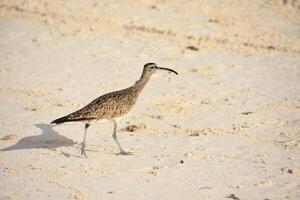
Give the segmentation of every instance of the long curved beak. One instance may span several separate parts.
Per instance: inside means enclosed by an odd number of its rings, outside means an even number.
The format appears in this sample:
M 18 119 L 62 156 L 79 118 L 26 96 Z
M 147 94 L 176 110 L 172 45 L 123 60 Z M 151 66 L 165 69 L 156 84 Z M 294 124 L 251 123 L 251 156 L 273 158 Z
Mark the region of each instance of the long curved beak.
M 163 70 L 175 73 L 177 75 L 179 74 L 174 70 L 169 68 L 159 67 L 158 68 L 159 70 Z

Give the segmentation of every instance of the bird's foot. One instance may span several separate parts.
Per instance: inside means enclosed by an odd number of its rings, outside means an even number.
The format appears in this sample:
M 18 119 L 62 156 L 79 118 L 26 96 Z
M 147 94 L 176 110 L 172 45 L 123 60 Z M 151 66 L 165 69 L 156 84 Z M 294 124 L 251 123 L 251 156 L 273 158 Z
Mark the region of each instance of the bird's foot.
M 127 152 L 123 150 L 121 151 L 116 155 L 135 155 L 131 152 Z
M 81 143 L 81 156 L 83 156 L 88 157 L 85 151 L 86 144 L 85 143 Z

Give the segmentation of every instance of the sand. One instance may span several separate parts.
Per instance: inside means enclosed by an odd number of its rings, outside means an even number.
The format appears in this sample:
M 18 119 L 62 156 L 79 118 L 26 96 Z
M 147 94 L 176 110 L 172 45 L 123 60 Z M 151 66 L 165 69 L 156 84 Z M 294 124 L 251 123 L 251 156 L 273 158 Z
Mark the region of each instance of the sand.
M 226 199 L 273 199 L 300 199 L 300 1 L 284 0 L 223 1 L 219 0 L 161 1 L 111 1 L 7 0 L 1 0 L 0 8 L 0 199 Z M 113 125 L 109 122 L 93 124 L 90 128 L 87 137 L 87 158 L 81 158 L 79 150 L 84 128 L 83 123 L 71 123 L 58 126 L 50 125 L 49 122 L 82 107 L 100 95 L 129 86 L 139 78 L 143 65 L 148 62 L 154 62 L 162 66 L 175 69 L 180 76 L 161 72 L 155 73 L 140 96 L 133 110 L 118 123 L 119 140 L 125 149 L 135 153 L 129 156 L 117 156 L 118 150 L 111 136 Z

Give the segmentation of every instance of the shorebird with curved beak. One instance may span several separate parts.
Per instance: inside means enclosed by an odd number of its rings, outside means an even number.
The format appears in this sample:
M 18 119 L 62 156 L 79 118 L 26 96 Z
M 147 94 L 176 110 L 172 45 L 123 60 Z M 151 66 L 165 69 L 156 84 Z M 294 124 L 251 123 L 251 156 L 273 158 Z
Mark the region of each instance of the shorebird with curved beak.
M 90 125 L 91 121 L 106 119 L 112 121 L 114 125 L 113 138 L 117 145 L 120 151 L 119 155 L 127 155 L 131 153 L 125 151 L 120 144 L 117 138 L 116 129 L 117 131 L 117 123 L 116 118 L 121 117 L 128 113 L 132 108 L 136 102 L 137 99 L 142 90 L 148 82 L 152 74 L 160 70 L 174 73 L 178 75 L 176 71 L 172 69 L 158 66 L 154 63 L 148 63 L 144 65 L 142 74 L 138 81 L 137 81 L 131 86 L 122 90 L 112 92 L 101 96 L 97 98 L 82 108 L 72 113 L 65 116 L 52 121 L 51 123 L 60 124 L 67 122 L 81 121 L 85 123 L 83 142 L 81 144 L 81 155 L 88 157 L 85 150 L 86 144 L 86 138 L 87 130 Z

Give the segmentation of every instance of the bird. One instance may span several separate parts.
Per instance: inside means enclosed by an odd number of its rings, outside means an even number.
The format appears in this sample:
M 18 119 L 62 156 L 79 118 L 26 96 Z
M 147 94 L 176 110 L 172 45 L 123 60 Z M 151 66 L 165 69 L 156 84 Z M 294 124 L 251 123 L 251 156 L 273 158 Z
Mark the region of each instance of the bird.
M 80 150 L 81 156 L 87 157 L 86 150 L 86 139 L 87 131 L 93 121 L 108 120 L 112 122 L 114 127 L 112 136 L 119 149 L 119 155 L 130 155 L 131 153 L 124 150 L 118 140 L 117 135 L 117 123 L 116 119 L 125 115 L 132 109 L 136 102 L 141 92 L 148 82 L 150 78 L 155 72 L 160 71 L 166 71 L 171 72 L 177 75 L 179 74 L 176 71 L 172 69 L 164 67 L 161 67 L 154 63 L 146 63 L 143 68 L 142 74 L 138 80 L 131 86 L 127 88 L 105 94 L 95 99 L 88 104 L 82 108 L 78 110 L 60 118 L 54 120 L 50 123 L 56 124 L 60 124 L 68 122 L 84 122 L 84 132 L 83 139 Z

